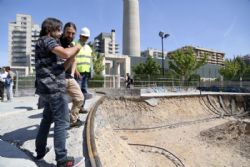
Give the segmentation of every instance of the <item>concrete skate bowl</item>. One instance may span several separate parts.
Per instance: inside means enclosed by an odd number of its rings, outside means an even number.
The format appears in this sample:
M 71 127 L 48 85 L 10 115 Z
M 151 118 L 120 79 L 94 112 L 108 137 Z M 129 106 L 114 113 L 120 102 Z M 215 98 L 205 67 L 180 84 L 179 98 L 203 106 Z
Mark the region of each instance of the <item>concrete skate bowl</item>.
M 218 167 L 222 166 L 239 167 L 237 166 L 247 167 L 250 163 L 250 122 L 249 111 L 250 95 L 202 95 L 200 96 L 187 96 L 154 98 L 105 98 L 95 109 L 92 120 L 94 124 L 92 135 L 92 139 L 94 150 L 92 156 L 96 158 L 97 166 L 114 167 L 118 166 L 127 167 L 166 167 L 185 167 L 207 167 L 214 166 Z

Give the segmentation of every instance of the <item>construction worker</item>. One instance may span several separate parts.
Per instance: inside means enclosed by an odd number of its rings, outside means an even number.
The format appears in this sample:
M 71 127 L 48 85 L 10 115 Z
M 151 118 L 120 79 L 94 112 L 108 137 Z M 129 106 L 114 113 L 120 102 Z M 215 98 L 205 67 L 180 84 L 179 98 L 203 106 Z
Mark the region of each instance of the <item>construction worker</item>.
M 85 27 L 81 29 L 80 38 L 77 42 L 73 42 L 74 46 L 75 45 L 79 43 L 83 46 L 76 56 L 76 59 L 77 65 L 75 74 L 78 81 L 80 85 L 82 93 L 83 93 L 84 97 L 83 107 L 84 107 L 85 101 L 85 100 L 90 98 L 93 96 L 87 92 L 88 85 L 88 80 L 91 74 L 91 68 L 93 67 L 92 60 L 93 59 L 92 54 L 92 50 L 90 46 L 86 43 L 90 36 L 90 30 L 86 27 Z M 86 110 L 82 110 L 82 112 L 86 112 Z

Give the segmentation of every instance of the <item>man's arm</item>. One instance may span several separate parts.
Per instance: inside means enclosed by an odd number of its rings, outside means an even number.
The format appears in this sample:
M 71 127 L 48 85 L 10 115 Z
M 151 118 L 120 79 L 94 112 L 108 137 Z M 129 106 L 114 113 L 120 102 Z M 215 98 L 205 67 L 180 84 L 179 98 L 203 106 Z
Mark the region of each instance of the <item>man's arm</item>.
M 77 55 L 73 56 L 65 61 L 64 66 L 65 71 L 69 69 L 70 67 L 71 69 L 71 76 L 74 77 L 74 75 L 76 68 L 76 61 L 75 57 L 78 55 L 76 54 Z M 73 42 L 70 44 L 70 48 L 76 46 L 76 44 L 77 43 Z
M 61 58 L 66 59 L 70 58 L 71 57 L 75 57 L 77 53 L 78 53 L 81 48 L 81 46 L 82 45 L 78 44 L 76 46 L 68 48 L 64 48 L 60 46 L 57 46 L 52 49 L 52 52 Z
M 76 67 L 75 71 L 75 75 L 77 79 L 81 79 L 82 77 L 80 73 L 77 69 Z
M 72 64 L 71 75 L 73 78 L 74 76 L 74 75 L 76 71 L 76 67 L 77 63 L 76 65 L 76 60 L 75 58 Z
M 75 56 L 73 56 L 69 58 L 64 62 L 64 67 L 65 71 L 69 69 L 71 65 L 75 62 Z

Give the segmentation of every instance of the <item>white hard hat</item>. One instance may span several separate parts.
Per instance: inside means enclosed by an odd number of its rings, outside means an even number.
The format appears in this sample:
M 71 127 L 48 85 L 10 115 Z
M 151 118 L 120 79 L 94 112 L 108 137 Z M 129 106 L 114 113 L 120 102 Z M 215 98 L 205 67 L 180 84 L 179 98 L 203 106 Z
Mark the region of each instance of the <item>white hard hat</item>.
M 89 37 L 90 35 L 90 30 L 86 27 L 85 27 L 81 29 L 81 31 L 80 35 L 83 36 Z

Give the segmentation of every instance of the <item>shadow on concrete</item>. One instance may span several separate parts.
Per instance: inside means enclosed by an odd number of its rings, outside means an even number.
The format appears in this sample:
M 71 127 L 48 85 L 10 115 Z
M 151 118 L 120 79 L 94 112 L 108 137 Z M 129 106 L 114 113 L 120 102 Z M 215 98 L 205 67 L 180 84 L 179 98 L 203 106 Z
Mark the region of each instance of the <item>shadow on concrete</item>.
M 33 119 L 42 118 L 43 117 L 43 113 L 37 113 L 39 114 L 32 115 L 27 118 L 29 118 Z
M 6 141 L 15 145 L 18 147 L 22 146 L 24 142 L 35 139 L 38 131 L 39 125 L 35 124 L 37 125 L 33 125 L 18 129 L 14 130 L 14 131 L 3 134 L 1 137 L 2 140 Z M 50 133 L 48 137 L 53 137 L 52 133 L 51 135 Z M 53 131 L 53 128 L 51 128 L 50 131 Z
M 42 159 L 42 160 L 37 161 L 34 156 L 32 152 L 26 149 L 22 149 L 22 151 L 34 161 L 38 167 L 54 167 L 56 166 L 52 163 L 49 163 Z
M 1 159 L 0 164 L 0 166 L 14 166 L 12 167 L 23 166 L 36 167 L 35 163 L 31 161 L 29 157 L 26 154 L 16 147 L 14 145 L 10 144 L 7 142 L 0 140 L 0 149 L 1 147 L 0 155 Z M 20 160 L 20 159 L 25 159 L 21 161 Z M 21 162 L 22 164 L 19 163 Z
M 21 158 L 28 159 L 28 157 L 24 154 L 16 147 L 14 145 L 10 144 L 7 142 L 0 140 L 0 144 L 1 148 L 0 155 L 1 157 L 16 158 Z
M 33 153 L 28 150 L 24 149 L 20 149 L 17 147 L 7 142 L 0 140 L 0 148 L 1 146 L 0 157 L 1 157 L 9 159 L 12 158 L 11 162 L 8 160 L 4 163 L 8 162 L 11 163 L 10 166 L 14 166 L 13 165 L 16 167 L 19 166 L 36 167 L 34 166 L 43 167 L 55 167 L 55 165 L 50 163 L 48 163 L 44 160 L 38 161 L 36 161 L 34 156 Z M 17 164 L 21 162 L 19 161 L 15 161 L 20 159 L 24 159 L 27 161 L 22 161 L 22 164 Z M 9 165 L 3 164 L 1 164 L 5 162 L 0 162 L 0 166 L 5 165 L 3 166 L 7 166 Z M 30 161 L 31 160 L 33 161 Z
M 21 107 L 14 107 L 14 109 L 27 109 L 25 110 L 29 111 L 33 110 L 33 107 L 23 106 L 19 106 Z
M 44 160 L 40 161 L 36 161 L 33 154 L 30 150 L 25 149 L 21 147 L 26 141 L 33 140 L 35 139 L 39 128 L 39 125 L 35 124 L 37 125 L 33 125 L 18 129 L 11 132 L 6 133 L 0 136 L 0 138 L 3 140 L 0 140 L 1 151 L 0 152 L 0 156 L 8 158 L 20 158 L 29 160 L 29 159 L 33 160 L 35 164 L 39 167 L 55 167 L 55 165 L 53 164 L 48 163 L 45 161 Z M 9 147 L 5 149 L 8 151 L 2 151 L 3 148 L 2 145 L 5 146 L 9 145 Z M 53 134 L 49 134 L 48 137 L 53 137 Z M 50 131 L 54 131 L 54 128 L 50 128 Z

